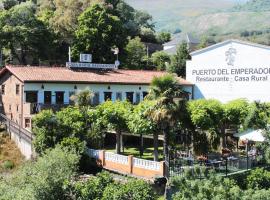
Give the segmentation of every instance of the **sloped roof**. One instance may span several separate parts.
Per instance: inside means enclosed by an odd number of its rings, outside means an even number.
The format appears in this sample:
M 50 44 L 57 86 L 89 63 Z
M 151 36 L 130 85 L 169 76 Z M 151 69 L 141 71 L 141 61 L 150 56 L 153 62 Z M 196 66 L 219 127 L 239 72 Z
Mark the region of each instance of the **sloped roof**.
M 250 42 L 246 41 L 239 40 L 233 39 L 229 39 L 231 40 L 227 40 L 210 46 L 205 48 L 194 51 L 189 54 L 192 56 L 197 55 L 217 48 L 231 43 L 235 43 L 251 46 L 264 49 L 270 50 L 270 46 L 263 45 Z
M 183 42 L 185 42 L 189 44 L 199 44 L 200 42 L 199 40 L 194 37 L 189 33 L 188 33 L 184 35 L 182 34 L 178 34 L 173 37 L 172 40 L 162 45 L 165 46 L 175 46 Z
M 52 67 L 30 66 L 13 66 L 9 65 L 4 68 L 0 71 L 0 76 L 7 71 L 11 73 L 23 82 L 51 82 L 53 83 L 58 82 L 62 82 L 66 83 L 70 82 L 83 83 L 95 83 L 104 84 L 108 83 L 113 84 L 139 84 L 146 85 L 150 84 L 153 78 L 162 76 L 166 74 L 166 72 L 155 71 L 137 70 L 83 70 L 72 70 L 66 67 Z M 179 77 L 177 77 L 179 84 L 184 85 L 193 85 L 193 84 Z

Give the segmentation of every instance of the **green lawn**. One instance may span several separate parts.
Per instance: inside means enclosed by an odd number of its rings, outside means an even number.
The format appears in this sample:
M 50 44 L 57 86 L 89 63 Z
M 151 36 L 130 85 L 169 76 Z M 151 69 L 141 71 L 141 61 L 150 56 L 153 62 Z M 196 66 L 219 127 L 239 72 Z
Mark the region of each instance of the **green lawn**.
M 133 155 L 135 157 L 140 158 L 140 154 L 139 147 L 129 146 L 125 146 L 124 151 L 122 154 L 125 155 Z M 154 148 L 152 147 L 146 147 L 143 154 L 142 159 L 153 160 L 153 152 Z M 163 147 L 160 146 L 159 149 L 159 159 L 160 161 L 163 160 Z M 105 147 L 105 150 L 111 152 L 115 152 L 115 147 L 109 146 L 111 147 Z

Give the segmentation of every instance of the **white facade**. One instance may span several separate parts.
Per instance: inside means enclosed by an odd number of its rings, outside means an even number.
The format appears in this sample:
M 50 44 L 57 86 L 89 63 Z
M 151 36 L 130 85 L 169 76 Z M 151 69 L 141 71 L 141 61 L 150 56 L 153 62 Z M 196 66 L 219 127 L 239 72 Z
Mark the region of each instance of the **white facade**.
M 187 61 L 186 80 L 194 84 L 194 99 L 206 98 L 207 99 L 213 98 L 225 102 L 239 98 L 245 98 L 251 101 L 258 100 L 264 102 L 270 102 L 270 95 L 268 95 L 270 88 L 270 47 L 261 45 L 255 44 L 234 40 L 229 40 L 192 53 L 191 52 L 192 60 Z
M 135 104 L 137 95 L 139 95 L 140 99 L 141 102 L 143 99 L 143 92 L 147 92 L 148 90 L 148 86 L 146 85 L 124 85 L 96 84 L 92 84 L 60 83 L 25 83 L 24 89 L 25 93 L 27 91 L 38 91 L 38 103 L 44 103 L 44 91 L 51 91 L 52 93 L 52 104 L 55 104 L 56 102 L 55 92 L 64 92 L 64 103 L 69 105 L 69 101 L 70 93 L 77 93 L 84 90 L 90 90 L 94 93 L 99 93 L 99 103 L 105 102 L 104 101 L 104 92 L 111 92 L 112 96 L 111 100 L 114 101 L 116 100 L 116 94 L 121 92 L 122 100 L 126 100 L 126 93 L 129 92 L 133 92 L 133 101 Z
M 64 92 L 64 104 L 69 104 L 70 98 L 70 93 L 78 93 L 84 90 L 90 90 L 94 93 L 98 93 L 99 99 L 99 104 L 105 101 L 104 93 L 111 92 L 111 101 L 117 101 L 117 95 L 121 94 L 121 100 L 127 100 L 127 93 L 133 93 L 133 103 L 137 103 L 143 100 L 145 93 L 148 93 L 149 85 L 127 85 L 105 84 L 87 84 L 65 83 L 25 83 L 24 88 L 24 92 L 31 91 L 38 91 L 38 103 L 44 104 L 44 91 L 52 91 L 51 103 L 54 104 L 56 103 L 56 99 L 55 92 Z M 184 90 L 192 95 L 192 86 L 184 86 Z M 26 97 L 24 93 L 24 103 Z

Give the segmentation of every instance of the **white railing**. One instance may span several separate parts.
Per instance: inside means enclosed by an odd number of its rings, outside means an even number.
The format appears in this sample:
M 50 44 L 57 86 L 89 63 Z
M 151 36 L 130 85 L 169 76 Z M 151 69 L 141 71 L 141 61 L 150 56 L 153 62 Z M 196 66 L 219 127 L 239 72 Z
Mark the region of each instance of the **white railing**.
M 133 166 L 136 167 L 146 169 L 157 171 L 160 171 L 160 162 L 151 161 L 142 159 L 134 158 L 133 159 Z
M 97 159 L 99 158 L 99 150 L 89 149 L 87 149 L 87 153 L 89 156 L 89 157 Z
M 116 154 L 109 152 L 105 152 L 105 161 L 109 161 L 119 163 L 128 165 L 128 156 L 124 156 L 122 155 Z

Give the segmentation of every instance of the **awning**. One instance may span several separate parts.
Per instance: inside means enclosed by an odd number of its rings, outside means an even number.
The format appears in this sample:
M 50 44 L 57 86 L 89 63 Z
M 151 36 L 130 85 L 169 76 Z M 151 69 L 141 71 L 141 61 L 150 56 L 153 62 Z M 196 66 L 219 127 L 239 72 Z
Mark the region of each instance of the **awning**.
M 234 137 L 238 137 L 241 140 L 247 140 L 257 142 L 261 142 L 265 141 L 265 139 L 263 135 L 263 131 L 262 129 L 254 130 L 251 129 L 247 130 L 243 132 L 234 134 Z

